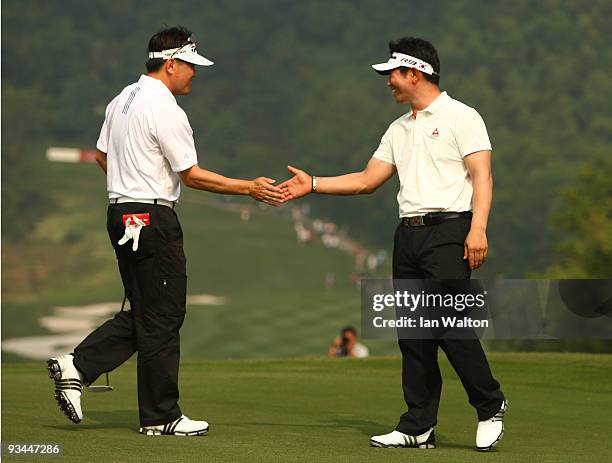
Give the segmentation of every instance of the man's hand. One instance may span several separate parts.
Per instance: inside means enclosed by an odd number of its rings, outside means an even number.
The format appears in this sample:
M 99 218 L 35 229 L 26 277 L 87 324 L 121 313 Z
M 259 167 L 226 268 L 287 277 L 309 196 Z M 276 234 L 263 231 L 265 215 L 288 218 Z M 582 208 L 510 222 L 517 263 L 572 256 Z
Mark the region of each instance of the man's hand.
M 484 231 L 471 229 L 467 236 L 464 245 L 464 253 L 463 260 L 468 259 L 470 268 L 473 270 L 479 268 L 486 260 L 488 253 L 488 244 L 486 234 Z
M 294 175 L 293 177 L 280 184 L 279 187 L 283 192 L 287 201 L 297 199 L 306 195 L 312 192 L 312 177 L 306 172 L 288 165 L 287 170 Z
M 332 343 L 328 351 L 328 357 L 333 358 L 333 357 L 337 357 L 338 351 L 342 346 L 342 340 L 340 336 L 337 336 Z
M 272 179 L 264 177 L 259 177 L 251 181 L 248 191 L 249 196 L 258 201 L 260 201 L 270 205 L 277 206 L 286 201 L 286 195 L 281 188 L 273 185 L 277 181 Z

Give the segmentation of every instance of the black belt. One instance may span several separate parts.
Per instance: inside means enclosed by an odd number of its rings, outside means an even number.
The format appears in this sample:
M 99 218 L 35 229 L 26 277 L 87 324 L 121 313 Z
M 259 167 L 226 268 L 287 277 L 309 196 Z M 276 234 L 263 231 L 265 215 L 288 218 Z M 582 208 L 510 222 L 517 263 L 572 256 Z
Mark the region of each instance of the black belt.
M 401 224 L 406 227 L 417 227 L 434 225 L 439 224 L 445 221 L 450 220 L 464 218 L 471 218 L 473 212 L 469 211 L 464 212 L 436 212 L 428 213 L 422 216 L 406 217 L 402 218 Z

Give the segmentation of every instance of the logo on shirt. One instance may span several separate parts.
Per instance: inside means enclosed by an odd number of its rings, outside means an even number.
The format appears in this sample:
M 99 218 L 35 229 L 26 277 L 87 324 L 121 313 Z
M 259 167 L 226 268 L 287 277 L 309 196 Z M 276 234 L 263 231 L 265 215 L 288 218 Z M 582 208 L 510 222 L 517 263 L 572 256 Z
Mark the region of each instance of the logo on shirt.
M 122 112 L 123 114 L 127 114 L 129 108 L 136 95 L 140 89 L 140 87 L 136 87 L 131 93 L 123 108 Z
M 437 128 L 432 132 L 431 136 L 438 137 L 439 135 L 438 129 Z

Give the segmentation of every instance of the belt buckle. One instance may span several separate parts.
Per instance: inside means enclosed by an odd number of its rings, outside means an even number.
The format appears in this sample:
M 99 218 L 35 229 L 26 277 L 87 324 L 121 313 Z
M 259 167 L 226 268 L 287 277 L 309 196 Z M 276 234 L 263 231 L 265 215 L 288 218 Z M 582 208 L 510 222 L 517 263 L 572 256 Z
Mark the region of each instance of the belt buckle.
M 409 226 L 423 226 L 425 225 L 424 220 L 424 216 L 414 216 L 408 218 L 408 222 Z

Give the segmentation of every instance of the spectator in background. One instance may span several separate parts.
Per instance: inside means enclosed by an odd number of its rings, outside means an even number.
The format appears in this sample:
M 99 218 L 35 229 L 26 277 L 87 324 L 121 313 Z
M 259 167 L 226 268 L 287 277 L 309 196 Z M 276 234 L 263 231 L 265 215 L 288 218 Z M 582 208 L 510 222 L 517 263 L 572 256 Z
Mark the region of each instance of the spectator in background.
M 349 357 L 364 358 L 369 356 L 369 351 L 367 347 L 359 342 L 358 341 L 358 336 L 355 328 L 349 326 L 342 329 L 340 336 L 337 336 L 334 341 L 330 346 L 328 353 L 328 357 L 332 358 L 335 357 Z

